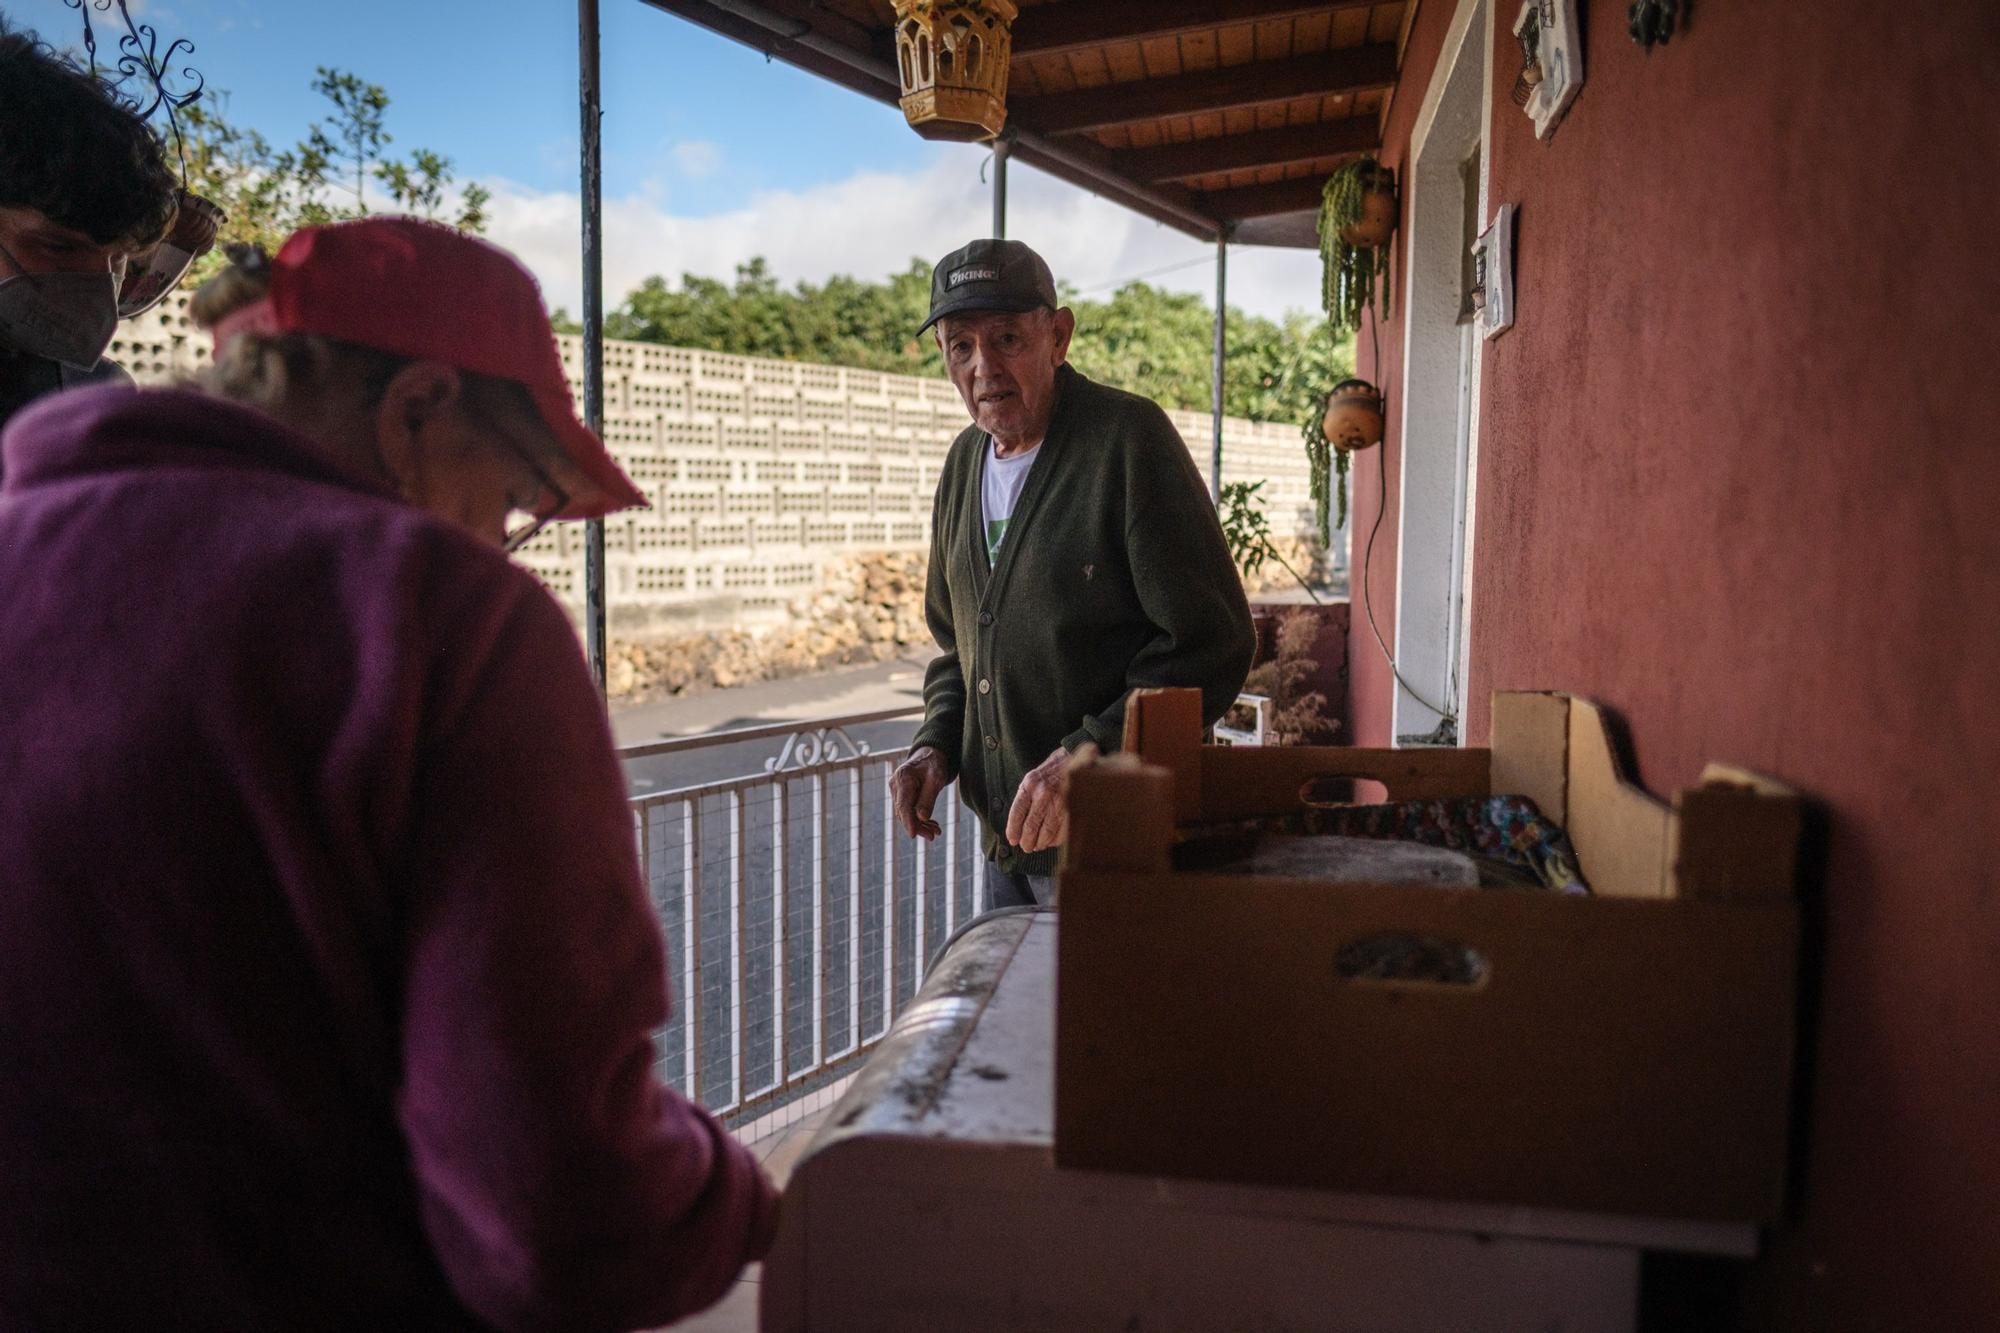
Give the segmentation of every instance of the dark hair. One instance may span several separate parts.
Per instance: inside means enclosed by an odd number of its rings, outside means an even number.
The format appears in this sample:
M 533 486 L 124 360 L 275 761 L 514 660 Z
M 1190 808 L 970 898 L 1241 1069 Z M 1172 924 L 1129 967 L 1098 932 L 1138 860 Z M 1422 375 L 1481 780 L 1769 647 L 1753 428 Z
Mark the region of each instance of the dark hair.
M 10 30 L 0 21 L 0 206 L 31 209 L 104 245 L 123 242 L 136 248 L 156 242 L 165 232 L 175 212 L 178 183 L 157 134 L 116 99 L 106 85 L 38 39 L 32 32 Z

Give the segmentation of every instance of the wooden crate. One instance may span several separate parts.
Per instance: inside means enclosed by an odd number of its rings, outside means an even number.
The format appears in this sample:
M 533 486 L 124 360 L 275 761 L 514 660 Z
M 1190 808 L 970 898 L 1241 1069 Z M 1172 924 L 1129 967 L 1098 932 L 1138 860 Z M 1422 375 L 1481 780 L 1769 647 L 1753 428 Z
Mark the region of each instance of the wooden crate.
M 1491 750 L 1255 749 L 1198 746 L 1199 702 L 1187 691 L 1136 697 L 1128 714 L 1127 753 L 1071 772 L 1069 841 L 1061 871 L 1055 1156 L 1061 1166 L 1692 1219 L 1769 1221 L 1780 1211 L 1792 1069 L 1798 916 L 1791 883 L 1800 821 L 1796 796 L 1774 783 L 1717 765 L 1669 806 L 1625 781 L 1599 708 L 1559 694 L 1496 695 Z M 1296 809 L 1305 783 L 1335 775 L 1381 780 L 1395 799 L 1520 792 L 1567 826 L 1594 895 L 1360 885 L 1171 871 L 1176 825 L 1256 817 Z M 1344 944 L 1380 933 L 1416 933 L 1466 944 L 1485 959 L 1485 975 L 1473 986 L 1341 978 L 1333 961 Z

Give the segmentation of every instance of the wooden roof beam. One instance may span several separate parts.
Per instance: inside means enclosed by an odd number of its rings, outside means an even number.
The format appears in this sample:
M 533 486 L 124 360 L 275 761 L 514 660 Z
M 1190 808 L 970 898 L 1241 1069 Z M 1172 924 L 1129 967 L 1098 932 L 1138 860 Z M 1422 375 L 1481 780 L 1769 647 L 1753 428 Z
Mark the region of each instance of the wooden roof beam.
M 1228 222 L 1318 208 L 1321 202 L 1325 180 L 1316 176 L 1225 190 L 1192 193 L 1189 198 L 1193 207 Z
M 1398 74 L 1394 44 L 1382 43 L 1278 61 L 1260 61 L 1168 78 L 1140 80 L 1082 90 L 1010 98 L 1011 109 L 1023 124 L 1047 134 L 1072 134 L 1175 116 L 1232 109 L 1311 96 L 1352 94 L 1392 87 Z
M 880 101 L 897 104 L 900 90 L 891 57 L 867 30 L 835 15 L 814 9 L 803 0 L 643 0 L 648 6 L 677 16 L 781 60 Z
M 1281 166 L 1339 156 L 1378 151 L 1381 137 L 1376 117 L 1370 116 L 1223 136 L 1149 148 L 1116 150 L 1111 160 L 1118 171 L 1139 181 L 1179 180 L 1235 170 Z
M 1139 41 L 1174 36 L 1254 21 L 1280 19 L 1341 9 L 1366 8 L 1377 0 L 1115 0 L 1093 0 L 1089 3 L 1050 4 L 1024 9 L 1012 27 L 1013 59 L 1061 53 L 1125 41 Z
M 1020 133 L 1014 140 L 1012 157 L 1166 225 L 1201 238 L 1214 238 L 1221 224 L 1191 207 L 1193 192 L 1175 184 L 1149 185 L 1120 176 L 1112 153 L 1089 139 L 1050 140 L 1031 133 Z
M 1311 210 L 1241 219 L 1232 224 L 1231 239 L 1234 244 L 1314 250 L 1318 248 L 1317 207 Z
M 822 10 L 816 0 L 645 0 L 654 7 L 680 16 L 761 51 L 895 106 L 898 99 L 897 74 L 891 57 L 864 50 L 875 39 L 868 30 Z M 1173 185 L 1155 187 L 1119 174 L 1108 162 L 1109 152 L 1087 138 L 1054 143 L 1027 126 L 1011 130 L 1017 156 L 1063 179 L 1194 236 L 1212 237 L 1219 227 L 1215 220 L 1188 207 L 1189 191 Z

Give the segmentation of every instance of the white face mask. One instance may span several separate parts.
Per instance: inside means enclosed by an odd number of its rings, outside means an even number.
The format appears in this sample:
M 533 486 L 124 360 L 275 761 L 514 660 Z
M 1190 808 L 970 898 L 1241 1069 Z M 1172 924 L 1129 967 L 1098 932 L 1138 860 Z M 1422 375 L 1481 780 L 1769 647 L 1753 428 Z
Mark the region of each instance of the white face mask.
M 72 272 L 26 273 L 0 279 L 0 343 L 83 371 L 96 366 L 115 334 L 118 320 L 118 279 L 108 270 L 94 273 Z M 22 266 L 1 246 L 0 251 L 18 271 Z

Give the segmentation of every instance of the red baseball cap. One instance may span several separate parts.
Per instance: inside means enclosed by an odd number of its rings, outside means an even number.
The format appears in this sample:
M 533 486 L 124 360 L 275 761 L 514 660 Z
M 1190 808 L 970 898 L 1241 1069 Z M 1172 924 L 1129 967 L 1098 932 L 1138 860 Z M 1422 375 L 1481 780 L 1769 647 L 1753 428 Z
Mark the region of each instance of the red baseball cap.
M 568 519 L 590 518 L 650 502 L 614 461 L 599 438 L 579 420 L 545 305 L 533 276 L 503 249 L 439 223 L 405 217 L 378 216 L 299 229 L 271 260 L 269 295 L 219 320 L 213 330 L 217 353 L 238 331 L 299 332 L 327 337 L 524 384 L 561 447 L 591 485 L 557 517 Z

